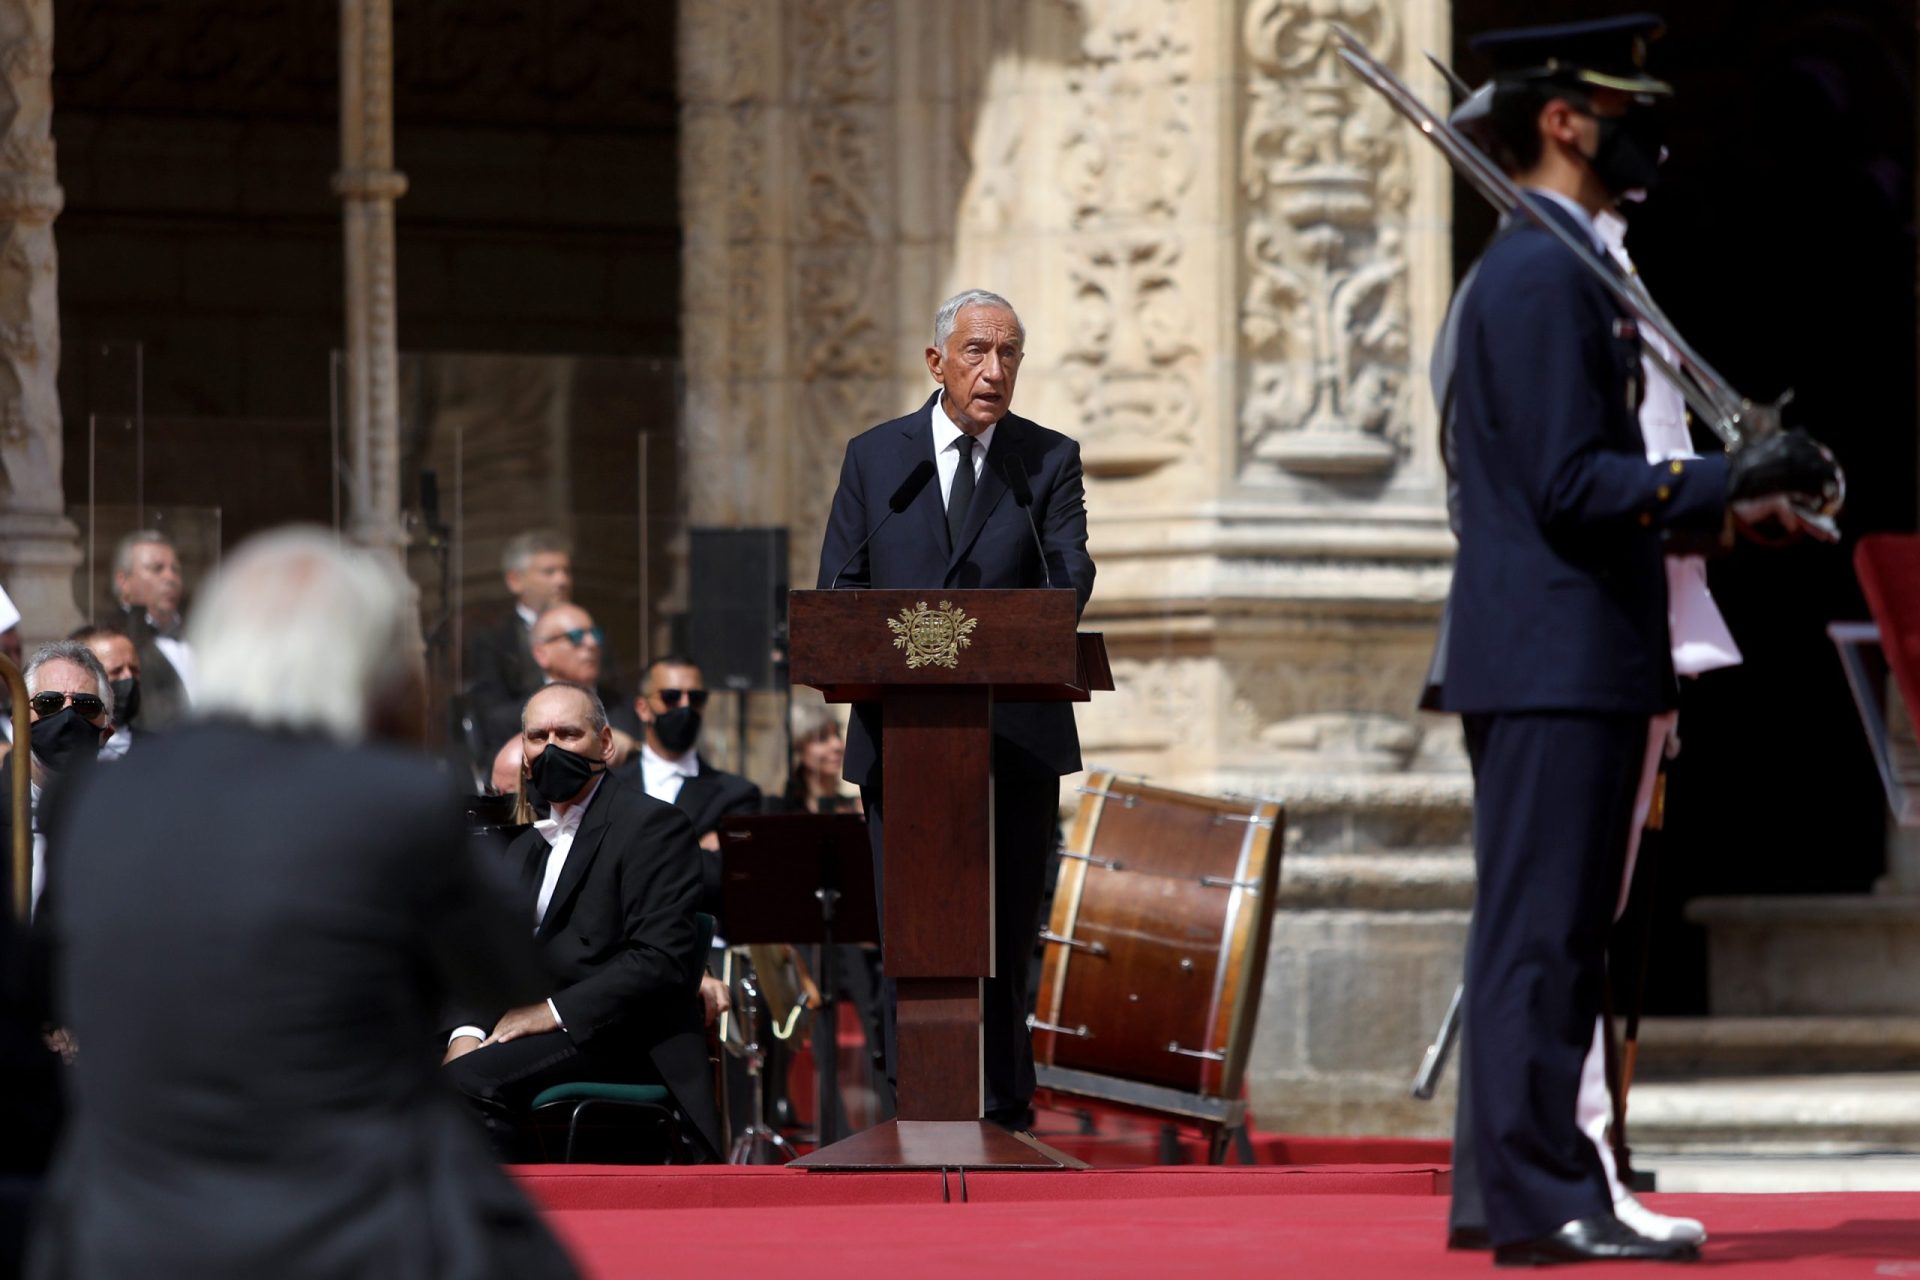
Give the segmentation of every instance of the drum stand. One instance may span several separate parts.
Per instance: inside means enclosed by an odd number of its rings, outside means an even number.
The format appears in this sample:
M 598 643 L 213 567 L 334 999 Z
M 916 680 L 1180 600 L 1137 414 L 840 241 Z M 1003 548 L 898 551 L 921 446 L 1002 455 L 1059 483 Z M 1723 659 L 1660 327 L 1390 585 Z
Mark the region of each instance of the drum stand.
M 740 982 L 744 1008 L 740 1016 L 744 1027 L 745 1044 L 740 1053 L 745 1060 L 751 1085 L 749 1123 L 732 1145 L 728 1160 L 729 1164 L 749 1164 L 772 1163 L 768 1156 L 777 1151 L 781 1164 L 792 1160 L 796 1153 L 785 1137 L 765 1123 L 764 1107 L 766 1051 L 760 1043 L 761 1025 L 757 973 L 743 953 L 739 958 L 744 967 Z

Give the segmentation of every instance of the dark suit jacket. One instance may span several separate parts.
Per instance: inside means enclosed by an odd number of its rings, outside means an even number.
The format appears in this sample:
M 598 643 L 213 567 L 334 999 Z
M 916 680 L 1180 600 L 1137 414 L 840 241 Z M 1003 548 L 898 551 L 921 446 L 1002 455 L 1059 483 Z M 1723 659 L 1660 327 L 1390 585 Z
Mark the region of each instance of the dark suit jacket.
M 703 757 L 698 757 L 699 773 L 683 782 L 673 805 L 688 816 L 696 841 L 716 830 L 724 817 L 736 813 L 757 813 L 762 810 L 761 790 L 746 778 L 716 769 Z M 701 854 L 701 887 L 699 909 L 719 918 L 721 914 L 721 859 L 719 853 L 702 849 Z M 635 758 L 616 772 L 615 776 L 634 789 L 645 791 L 644 776 L 640 760 Z
M 515 610 L 510 608 L 494 624 L 473 629 L 467 637 L 464 671 L 469 705 L 489 758 L 481 764 L 490 766 L 492 754 L 519 730 L 520 712 L 527 698 L 544 685 L 544 676 L 531 654 L 529 630 Z
M 1668 627 L 1662 531 L 1719 528 L 1725 512 L 1726 470 L 1723 456 L 1649 464 L 1637 418 L 1641 347 L 1637 334 L 1606 290 L 1557 239 L 1531 224 L 1517 226 L 1490 246 L 1458 308 L 1458 355 L 1451 385 L 1460 544 L 1448 608 L 1436 706 L 1453 712 L 1576 711 L 1652 714 L 1675 704 Z M 1548 212 L 1580 235 L 1588 234 L 1569 212 L 1543 199 Z
M 164 729 L 178 722 L 184 715 L 189 705 L 185 687 L 178 673 L 156 642 L 156 633 L 143 606 L 121 606 L 121 627 L 135 644 L 140 663 L 141 712 L 139 722 L 142 730 Z
M 504 1006 L 536 1000 L 547 990 L 523 920 L 480 880 L 454 800 L 432 767 L 409 755 L 224 724 L 186 727 L 118 763 L 91 769 L 47 798 L 61 889 L 50 911 L 59 940 L 58 995 L 62 1019 L 87 1046 L 71 1072 L 76 1114 L 62 1141 L 34 1253 L 37 1277 L 128 1275 L 231 1276 L 570 1276 L 571 1268 L 528 1204 L 495 1164 L 465 1104 L 444 1085 L 435 1035 L 441 1008 L 454 996 Z
M 1093 589 L 1095 567 L 1088 553 L 1083 481 L 1078 445 L 1069 438 L 1010 413 L 999 421 L 957 546 L 950 546 L 943 498 L 937 478 L 926 484 L 907 509 L 885 525 L 858 556 L 853 551 L 888 513 L 887 501 L 917 463 L 934 458 L 930 398 L 919 410 L 866 431 L 849 442 L 822 549 L 818 586 L 827 589 L 841 564 L 854 555 L 838 582 L 842 588 L 1028 588 L 1045 586 L 1045 576 L 1026 515 L 1008 493 L 1000 468 L 1008 461 L 1022 468 L 1033 494 L 1033 511 L 1054 585 L 1075 589 L 1082 610 Z M 1070 703 L 996 703 L 992 714 L 996 738 L 1030 754 L 1058 774 L 1081 768 L 1076 726 Z M 858 786 L 879 781 L 881 718 L 878 705 L 860 704 L 853 709 L 843 775 Z
M 598 1053 L 646 1056 L 716 1155 L 723 1153 L 698 987 L 705 962 L 693 918 L 700 889 L 700 852 L 685 814 L 608 774 L 584 814 L 546 912 L 535 935 L 550 980 L 547 991 L 567 1028 L 561 1034 Z M 550 845 L 540 832 L 530 829 L 515 840 L 508 856 L 522 868 L 523 907 L 531 920 Z M 455 1022 L 491 1028 L 507 1006 L 463 1010 Z

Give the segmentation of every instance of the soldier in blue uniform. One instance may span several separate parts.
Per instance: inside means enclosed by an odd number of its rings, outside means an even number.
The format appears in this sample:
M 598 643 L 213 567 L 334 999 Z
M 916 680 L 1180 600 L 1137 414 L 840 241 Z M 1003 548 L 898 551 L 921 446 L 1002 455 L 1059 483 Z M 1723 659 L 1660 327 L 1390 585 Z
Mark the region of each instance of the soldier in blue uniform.
M 1430 705 L 1461 714 L 1475 778 L 1476 905 L 1467 961 L 1465 1105 L 1496 1261 L 1511 1264 L 1621 1259 L 1692 1260 L 1693 1243 L 1646 1239 L 1617 1220 L 1596 1148 L 1575 1124 L 1575 1096 L 1602 1000 L 1606 946 L 1650 718 L 1676 703 L 1663 555 L 1668 537 L 1718 534 L 1734 501 L 1822 494 L 1838 473 L 1830 454 L 1799 432 L 1768 437 L 1735 455 L 1648 462 L 1637 420 L 1642 359 L 1637 328 L 1604 287 L 1555 236 L 1516 218 L 1487 250 L 1449 316 L 1450 369 L 1442 402 L 1459 550 Z M 1498 160 L 1546 214 L 1607 257 L 1592 220 L 1627 190 L 1649 185 L 1660 154 L 1659 103 L 1671 90 L 1644 69 L 1657 18 L 1640 17 L 1486 34 L 1474 46 L 1493 61 L 1495 89 L 1485 128 Z

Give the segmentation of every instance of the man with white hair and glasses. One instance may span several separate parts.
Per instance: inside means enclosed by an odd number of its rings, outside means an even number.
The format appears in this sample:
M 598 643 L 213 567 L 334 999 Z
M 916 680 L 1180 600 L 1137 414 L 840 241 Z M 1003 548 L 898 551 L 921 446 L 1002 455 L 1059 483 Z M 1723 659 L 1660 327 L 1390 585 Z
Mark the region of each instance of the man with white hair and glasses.
M 490 1156 L 479 1130 L 441 1079 L 431 1038 L 445 1007 L 459 999 L 517 1005 L 543 995 L 543 979 L 524 927 L 469 853 L 456 800 L 428 762 L 378 741 L 417 739 L 424 720 L 424 677 L 405 584 L 392 564 L 320 530 L 289 529 L 253 538 L 231 557 L 203 595 L 188 633 L 210 679 L 194 704 L 196 721 L 110 767 L 86 770 L 53 795 L 53 863 L 60 875 L 47 917 L 58 949 L 56 1007 L 81 1048 L 70 1076 L 75 1118 L 63 1137 L 28 1262 L 33 1277 L 135 1274 L 280 1277 L 362 1275 L 543 1277 L 575 1274 L 564 1253 Z

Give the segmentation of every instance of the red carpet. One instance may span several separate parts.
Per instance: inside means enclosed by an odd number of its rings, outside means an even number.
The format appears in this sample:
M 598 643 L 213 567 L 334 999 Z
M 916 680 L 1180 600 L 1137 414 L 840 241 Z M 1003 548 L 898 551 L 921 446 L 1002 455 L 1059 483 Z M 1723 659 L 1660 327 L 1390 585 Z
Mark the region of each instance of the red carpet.
M 1058 1174 L 971 1174 L 963 1204 L 958 1178 L 948 1180 L 952 1201 L 943 1204 L 938 1174 L 812 1174 L 775 1168 L 524 1167 L 515 1171 L 593 1280 L 764 1275 L 787 1280 L 842 1280 L 847 1277 L 946 1280 L 950 1277 L 1241 1277 L 1484 1276 L 1492 1270 L 1487 1256 L 1445 1252 L 1445 1169 L 1414 1165 L 1351 1165 L 1343 1167 L 1110 1169 Z M 1648 1196 L 1655 1208 L 1702 1218 L 1712 1233 L 1702 1266 L 1734 1269 L 1740 1277 L 1920 1277 L 1920 1193 L 1773 1196 Z M 1604 1265 L 1576 1273 L 1613 1274 L 1628 1268 Z
M 600 1280 L 646 1277 L 776 1276 L 789 1280 L 861 1277 L 945 1280 L 950 1277 L 1243 1277 L 1485 1276 L 1493 1268 L 1485 1255 L 1449 1254 L 1441 1247 L 1447 1201 L 1437 1196 L 1279 1195 L 1156 1199 L 841 1206 L 836 1208 L 664 1209 L 647 1212 L 564 1210 L 549 1216 L 588 1274 Z M 1835 1196 L 1654 1196 L 1655 1207 L 1701 1216 L 1713 1232 L 1702 1266 L 1735 1269 L 1741 1277 L 1920 1277 L 1920 1194 Z M 1578 1273 L 1610 1274 L 1631 1268 L 1604 1265 Z

